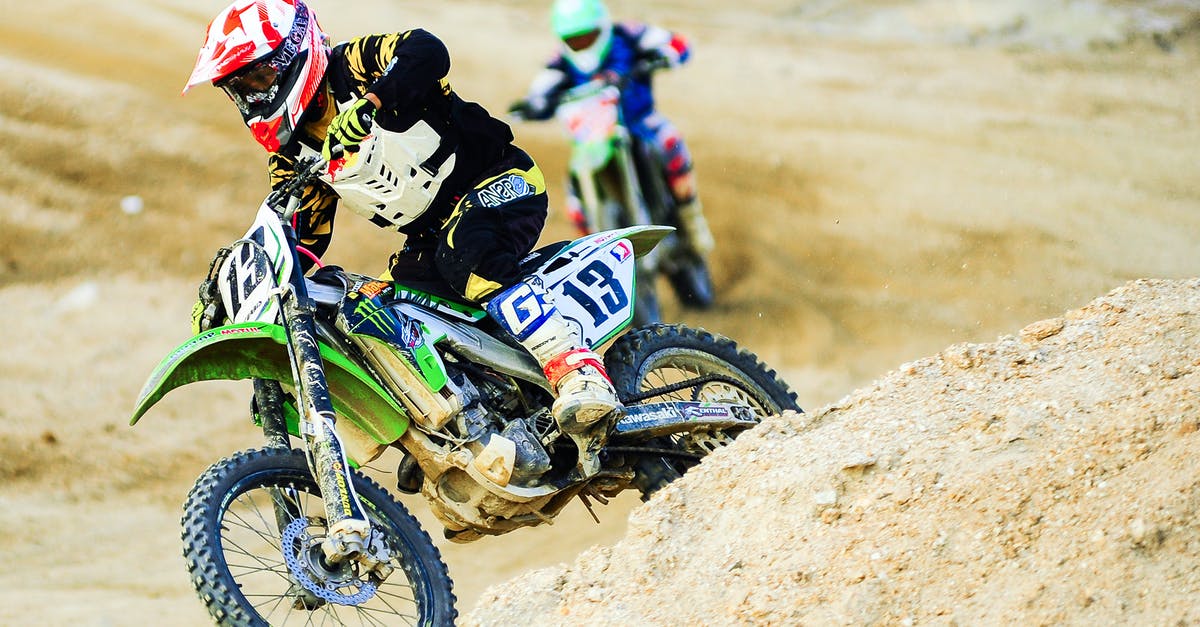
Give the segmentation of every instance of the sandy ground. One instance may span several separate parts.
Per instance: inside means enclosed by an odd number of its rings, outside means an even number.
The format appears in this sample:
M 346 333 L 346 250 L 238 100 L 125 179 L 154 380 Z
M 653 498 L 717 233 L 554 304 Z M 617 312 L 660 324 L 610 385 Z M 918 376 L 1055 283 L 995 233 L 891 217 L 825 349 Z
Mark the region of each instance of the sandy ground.
M 728 334 L 781 371 L 814 416 L 902 365 L 964 342 L 990 342 L 1035 321 L 1062 315 L 1135 278 L 1184 279 L 1200 276 L 1200 181 L 1197 48 L 1190 2 L 1037 3 L 916 0 L 909 2 L 744 2 L 734 6 L 703 2 L 612 3 L 619 15 L 651 19 L 689 34 L 697 50 L 693 64 L 660 80 L 661 107 L 684 131 L 696 156 L 704 201 L 718 241 L 713 265 L 720 305 L 702 315 L 667 306 L 669 317 Z M 0 522 L 12 532 L 0 544 L 0 624 L 205 625 L 206 616 L 187 583 L 178 540 L 180 505 L 195 476 L 220 455 L 259 443 L 246 418 L 247 385 L 209 383 L 173 393 L 134 429 L 125 425 L 138 389 L 159 358 L 186 337 L 193 290 L 215 249 L 243 231 L 265 188 L 264 157 L 222 95 L 203 87 L 179 98 L 207 22 L 223 2 L 46 0 L 8 7 L 0 33 L 0 310 L 6 334 L 0 357 Z M 429 3 L 312 1 L 333 38 L 423 26 L 443 37 L 454 55 L 453 82 L 463 95 L 497 111 L 519 95 L 551 48 L 542 3 L 529 1 Z M 631 497 L 602 510 L 596 526 L 582 507 L 571 507 L 555 525 L 443 549 L 465 614 L 487 588 L 528 570 L 571 561 L 591 546 L 609 547 L 625 534 L 629 513 L 654 517 Z M 340 221 L 331 261 L 364 272 L 377 271 L 397 241 L 350 216 Z M 549 173 L 562 173 L 566 146 L 554 125 L 519 125 L 517 136 Z M 553 214 L 546 241 L 571 233 L 562 213 Z M 120 205 L 127 195 L 142 199 L 142 211 L 127 214 Z M 1161 473 L 1192 469 L 1183 458 L 1171 458 Z M 394 460 L 384 457 L 374 470 L 384 477 Z M 962 618 L 992 619 L 984 607 Z M 938 460 L 926 460 L 923 472 L 939 473 Z M 1068 607 L 1063 622 L 1086 622 Z M 874 529 L 854 528 L 866 543 Z

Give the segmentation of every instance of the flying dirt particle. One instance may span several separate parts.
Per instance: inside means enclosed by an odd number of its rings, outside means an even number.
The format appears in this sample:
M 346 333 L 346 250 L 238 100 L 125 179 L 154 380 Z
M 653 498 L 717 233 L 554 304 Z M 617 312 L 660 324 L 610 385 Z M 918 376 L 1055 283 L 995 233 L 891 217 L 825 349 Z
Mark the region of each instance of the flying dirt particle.
M 52 446 L 57 445 L 59 441 L 57 436 L 51 431 L 47 430 L 42 433 L 40 437 L 42 443 L 48 445 Z
M 92 281 L 88 281 L 80 284 L 58 299 L 52 308 L 57 312 L 67 312 L 87 309 L 93 305 L 98 300 L 100 289 L 97 283 Z
M 140 196 L 134 195 L 122 197 L 119 204 L 121 209 L 125 214 L 132 215 L 138 214 L 142 212 L 144 208 L 144 201 Z

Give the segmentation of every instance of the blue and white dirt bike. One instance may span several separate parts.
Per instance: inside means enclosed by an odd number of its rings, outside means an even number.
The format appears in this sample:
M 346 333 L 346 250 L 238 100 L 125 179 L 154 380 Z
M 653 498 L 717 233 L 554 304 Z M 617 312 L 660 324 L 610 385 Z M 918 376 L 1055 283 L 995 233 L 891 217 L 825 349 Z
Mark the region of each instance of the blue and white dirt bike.
M 594 350 L 608 343 L 604 363 L 626 408 L 609 433 L 599 473 L 583 478 L 576 469 L 578 452 L 571 438 L 561 433 L 550 412 L 553 397 L 539 364 L 478 307 L 414 286 L 383 282 L 328 266 L 304 277 L 298 265 L 295 233 L 289 225 L 301 190 L 325 164 L 316 158 L 302 162 L 296 178 L 266 198 L 249 233 L 218 253 L 201 291 L 201 331 L 171 352 L 155 369 L 140 394 L 130 423 L 135 423 L 171 389 L 202 380 L 253 379 L 252 419 L 266 438 L 262 447 L 234 453 L 210 466 L 198 479 L 186 500 L 182 534 L 187 567 L 197 591 L 212 617 L 220 624 L 453 624 L 458 612 L 447 567 L 427 534 L 392 494 L 357 470 L 393 448 L 399 453 L 396 490 L 423 495 L 451 541 L 465 542 L 551 521 L 574 498 L 599 502 L 630 488 L 648 497 L 765 416 L 798 409 L 795 395 L 773 370 L 723 336 L 678 325 L 652 325 L 627 331 L 635 308 L 635 259 L 653 248 L 669 228 L 640 226 L 598 233 L 536 251 L 525 263 Z

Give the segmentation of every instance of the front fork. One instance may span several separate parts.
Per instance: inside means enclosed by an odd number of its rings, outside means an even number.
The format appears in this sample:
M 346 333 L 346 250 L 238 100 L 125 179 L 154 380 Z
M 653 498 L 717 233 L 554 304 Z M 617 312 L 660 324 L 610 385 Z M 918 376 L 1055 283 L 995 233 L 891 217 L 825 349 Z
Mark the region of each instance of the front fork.
M 614 141 L 612 159 L 600 170 L 588 173 L 578 172 L 576 177 L 582 210 L 592 232 L 642 225 L 647 225 L 655 223 L 642 192 L 636 167 L 633 159 L 631 140 L 626 133 Z M 603 201 L 599 180 L 609 169 L 613 167 L 624 215 L 612 216 L 607 214 L 608 208 Z M 639 280 L 653 282 L 659 263 L 659 254 L 655 248 L 638 259 Z
M 381 580 L 390 573 L 390 556 L 381 538 L 375 537 L 353 484 L 344 447 L 336 431 L 336 416 L 332 406 L 315 332 L 314 307 L 305 292 L 302 279 L 291 283 L 300 287 L 280 295 L 282 314 L 288 334 L 287 348 L 296 386 L 296 399 L 300 431 L 304 440 L 308 463 L 322 495 L 327 521 L 327 533 L 321 547 L 328 563 L 336 564 L 348 559 L 356 560 L 366 571 L 376 573 Z M 288 433 L 283 413 L 283 393 L 277 382 L 255 381 L 255 394 L 268 447 L 289 447 Z M 277 504 L 276 518 L 284 526 L 300 514 Z

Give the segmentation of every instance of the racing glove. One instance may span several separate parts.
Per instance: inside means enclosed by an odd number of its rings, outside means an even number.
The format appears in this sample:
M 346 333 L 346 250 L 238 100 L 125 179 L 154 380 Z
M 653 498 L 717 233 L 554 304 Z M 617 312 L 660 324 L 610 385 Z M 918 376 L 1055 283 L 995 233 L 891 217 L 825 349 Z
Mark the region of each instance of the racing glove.
M 327 161 L 332 159 L 332 147 L 336 145 L 342 146 L 346 152 L 356 152 L 360 144 L 370 132 L 376 111 L 376 107 L 366 98 L 360 98 L 345 110 L 337 114 L 331 122 L 327 134 L 322 151 L 322 155 Z
M 220 296 L 218 285 L 219 270 L 225 259 L 231 252 L 231 248 L 225 247 L 218 250 L 210 264 L 208 275 L 198 288 L 198 299 L 192 309 L 192 333 L 195 335 L 222 324 L 227 315 Z
M 198 300 L 193 305 L 191 316 L 191 331 L 193 335 L 197 335 L 206 329 L 206 323 L 204 319 L 206 312 L 206 306 L 202 301 Z
M 508 110 L 508 114 L 516 120 L 521 121 L 541 121 L 546 120 L 553 116 L 557 105 L 554 99 L 538 98 L 536 101 L 527 99 L 516 101 L 509 106 Z
M 647 79 L 656 71 L 670 67 L 670 63 L 667 58 L 659 54 L 653 54 L 638 60 L 635 64 L 631 72 L 632 77 L 639 80 L 643 79 Z
M 533 108 L 530 102 L 526 100 L 519 100 L 511 103 L 507 110 L 508 114 L 519 120 L 525 120 L 532 119 L 534 114 Z

